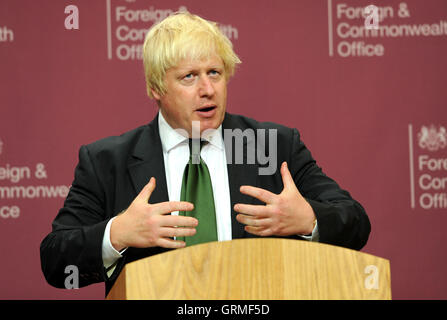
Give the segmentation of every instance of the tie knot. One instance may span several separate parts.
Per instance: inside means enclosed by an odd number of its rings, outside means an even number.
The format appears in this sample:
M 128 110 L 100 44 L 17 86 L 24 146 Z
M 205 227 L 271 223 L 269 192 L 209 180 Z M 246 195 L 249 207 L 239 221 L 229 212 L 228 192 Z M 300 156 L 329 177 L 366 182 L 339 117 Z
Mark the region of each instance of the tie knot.
M 200 152 L 202 147 L 208 143 L 208 141 L 199 139 L 189 139 L 188 144 L 189 142 L 190 155 L 193 164 L 199 164 L 200 162 Z
M 200 154 L 201 148 L 208 143 L 208 141 L 199 139 L 190 139 L 192 138 L 188 139 L 188 140 L 190 152 L 192 154 Z

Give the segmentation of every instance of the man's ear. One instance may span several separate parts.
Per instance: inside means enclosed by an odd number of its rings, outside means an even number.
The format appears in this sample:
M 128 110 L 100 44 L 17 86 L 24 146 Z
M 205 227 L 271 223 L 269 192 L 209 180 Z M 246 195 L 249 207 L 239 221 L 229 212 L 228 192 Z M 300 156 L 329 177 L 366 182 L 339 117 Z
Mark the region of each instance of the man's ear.
M 158 102 L 161 98 L 160 94 L 155 90 L 152 88 L 150 89 L 153 96 Z

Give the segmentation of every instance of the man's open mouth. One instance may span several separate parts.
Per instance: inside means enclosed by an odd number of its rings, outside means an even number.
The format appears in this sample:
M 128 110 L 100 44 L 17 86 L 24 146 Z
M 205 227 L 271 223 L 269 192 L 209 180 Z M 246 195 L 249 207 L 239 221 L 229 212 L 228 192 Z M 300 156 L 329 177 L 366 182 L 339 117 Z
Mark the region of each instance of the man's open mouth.
M 196 113 L 202 118 L 210 118 L 214 117 L 216 113 L 217 107 L 216 105 L 210 105 L 208 106 L 201 107 L 197 109 L 196 108 Z
M 208 106 L 197 109 L 197 111 L 203 112 L 207 112 L 212 110 L 216 108 L 216 106 L 212 105 L 214 106 Z

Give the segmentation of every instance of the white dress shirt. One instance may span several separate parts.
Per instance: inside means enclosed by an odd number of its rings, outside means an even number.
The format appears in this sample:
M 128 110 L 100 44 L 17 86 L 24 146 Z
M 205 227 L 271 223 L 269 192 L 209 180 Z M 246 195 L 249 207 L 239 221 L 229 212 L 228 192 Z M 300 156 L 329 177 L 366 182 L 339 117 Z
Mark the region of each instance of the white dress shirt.
M 203 138 L 210 142 L 203 146 L 201 150 L 201 157 L 208 167 L 212 184 L 216 216 L 218 241 L 232 240 L 231 221 L 231 203 L 224 143 L 220 127 Z M 188 139 L 173 129 L 166 121 L 159 111 L 159 126 L 160 136 L 162 144 L 168 192 L 170 201 L 180 201 L 181 189 L 184 170 L 188 162 L 190 153 Z M 171 213 L 176 216 L 178 211 Z
M 231 202 L 224 142 L 222 134 L 221 126 L 203 138 L 210 142 L 201 148 L 201 157 L 208 167 L 212 183 L 216 214 L 218 241 L 232 240 L 231 217 Z M 184 170 L 189 159 L 189 150 L 188 139 L 173 129 L 166 121 L 159 111 L 158 123 L 159 125 L 159 132 L 162 145 L 165 170 L 169 201 L 180 201 L 181 189 Z M 118 260 L 126 249 L 119 252 L 112 247 L 110 239 L 110 227 L 114 217 L 107 224 L 104 235 L 102 249 L 102 256 L 104 265 L 107 269 Z M 312 241 L 318 241 L 318 229 L 316 224 L 311 236 L 302 236 L 306 239 Z M 107 272 L 109 277 L 114 268 Z M 177 215 L 178 211 L 171 213 Z

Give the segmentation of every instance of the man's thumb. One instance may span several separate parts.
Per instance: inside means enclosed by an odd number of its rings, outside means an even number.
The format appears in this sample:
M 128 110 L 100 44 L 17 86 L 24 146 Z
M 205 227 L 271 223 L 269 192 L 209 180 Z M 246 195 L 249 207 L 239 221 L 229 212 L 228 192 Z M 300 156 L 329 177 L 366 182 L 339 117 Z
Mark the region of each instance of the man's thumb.
M 289 188 L 293 186 L 295 186 L 296 187 L 292 177 L 289 170 L 288 171 L 287 162 L 283 162 L 280 170 L 284 186 L 284 188 Z
M 137 197 L 138 198 L 148 203 L 149 200 L 152 193 L 156 186 L 156 179 L 153 177 L 151 177 L 151 178 L 147 184 L 142 189 Z

